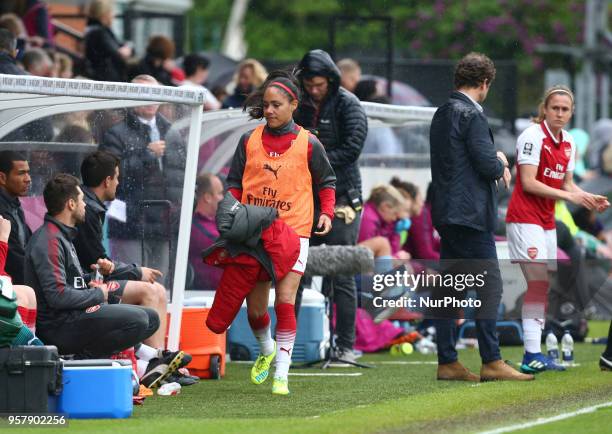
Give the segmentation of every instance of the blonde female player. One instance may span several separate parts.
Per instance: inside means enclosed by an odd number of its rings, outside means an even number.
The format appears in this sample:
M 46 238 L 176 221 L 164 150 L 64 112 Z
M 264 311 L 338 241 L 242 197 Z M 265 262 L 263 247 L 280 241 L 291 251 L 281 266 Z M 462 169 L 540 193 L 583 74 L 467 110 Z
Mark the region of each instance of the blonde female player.
M 268 303 L 271 282 L 258 282 L 247 296 L 247 314 L 251 328 L 260 346 L 260 354 L 251 371 L 251 382 L 261 385 L 267 378 L 272 359 L 276 356 L 275 370 L 272 393 L 282 395 L 289 394 L 287 378 L 296 331 L 296 319 L 294 309 L 295 298 L 299 283 L 306 266 L 314 212 L 313 186 L 317 187 L 321 211 L 315 235 L 324 235 L 330 231 L 335 202 L 335 175 L 322 145 L 316 138 L 294 122 L 292 116 L 299 103 L 299 88 L 295 76 L 283 71 L 270 73 L 268 79 L 244 102 L 252 119 L 266 118 L 266 125 L 258 127 L 241 138 L 233 158 L 228 178 L 229 191 L 243 203 L 276 203 L 280 218 L 300 236 L 301 244 L 299 258 L 289 273 L 275 285 L 276 343 L 271 336 Z
M 574 109 L 574 95 L 566 86 L 554 86 L 545 92 L 534 124 L 527 128 L 517 139 L 517 174 L 516 185 L 509 204 L 506 220 L 510 257 L 514 262 L 519 262 L 527 283 L 527 290 L 523 301 L 522 316 L 525 354 L 520 368 L 523 373 L 536 373 L 548 370 L 562 371 L 564 368 L 542 353 L 540 347 L 546 309 L 548 288 L 548 260 L 554 268 L 556 264 L 557 241 L 554 214 L 555 201 L 564 200 L 591 210 L 603 211 L 611 205 L 605 197 L 585 192 L 574 183 L 573 177 L 576 149 L 572 137 L 563 128 L 570 122 Z

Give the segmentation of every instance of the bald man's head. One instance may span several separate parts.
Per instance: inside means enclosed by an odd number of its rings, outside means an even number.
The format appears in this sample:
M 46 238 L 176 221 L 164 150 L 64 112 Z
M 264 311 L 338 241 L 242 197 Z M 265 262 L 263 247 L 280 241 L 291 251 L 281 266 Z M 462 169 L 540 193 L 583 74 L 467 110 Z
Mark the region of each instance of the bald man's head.
M 159 85 L 159 83 L 153 76 L 146 74 L 140 74 L 133 78 L 131 82 L 135 84 L 142 84 Z
M 159 108 L 159 105 L 155 104 L 151 105 L 136 107 L 133 110 L 135 114 L 139 117 L 149 120 L 154 118 Z M 139 84 L 157 86 L 160 84 L 158 82 L 152 75 L 142 74 L 133 78 L 131 82 L 135 84 Z

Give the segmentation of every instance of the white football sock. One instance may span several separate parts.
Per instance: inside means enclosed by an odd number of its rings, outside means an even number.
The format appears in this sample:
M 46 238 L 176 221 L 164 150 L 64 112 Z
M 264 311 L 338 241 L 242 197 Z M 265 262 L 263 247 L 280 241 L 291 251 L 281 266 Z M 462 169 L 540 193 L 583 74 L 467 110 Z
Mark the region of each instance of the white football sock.
M 253 330 L 254 335 L 259 344 L 261 353 L 266 356 L 270 354 L 274 351 L 274 342 L 271 335 L 271 328 L 269 324 L 267 327 L 259 330 Z
M 147 361 L 147 362 L 154 358 L 158 358 L 159 356 L 159 351 L 156 349 L 144 344 L 141 344 L 137 351 L 135 353 L 136 357 L 141 360 Z
M 542 332 L 545 320 L 541 319 L 526 318 L 522 320 L 523 330 L 524 347 L 526 352 L 535 353 L 541 353 L 541 342 Z

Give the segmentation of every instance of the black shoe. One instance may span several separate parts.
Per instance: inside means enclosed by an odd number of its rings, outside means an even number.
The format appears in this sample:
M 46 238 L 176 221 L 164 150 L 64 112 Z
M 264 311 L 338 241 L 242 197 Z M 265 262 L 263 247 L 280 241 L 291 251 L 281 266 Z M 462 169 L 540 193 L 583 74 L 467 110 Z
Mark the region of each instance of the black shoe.
M 604 355 L 603 354 L 600 358 L 599 363 L 600 369 L 603 371 L 612 371 L 612 358 L 610 357 L 604 357 Z
M 152 389 L 159 387 L 166 378 L 174 373 L 178 370 L 183 357 L 183 351 L 178 351 L 180 352 L 168 353 L 164 358 L 155 358 L 150 360 L 145 373 L 139 381 L 146 387 Z
M 199 378 L 189 375 L 184 375 L 177 371 L 177 372 L 167 377 L 164 381 L 164 383 L 168 383 L 175 382 L 179 384 L 183 387 L 188 386 L 195 384 L 199 382 Z
M 180 364 L 179 369 L 187 366 L 192 360 L 192 356 L 188 353 L 182 352 L 183 354 L 182 360 Z M 172 358 L 172 354 L 177 354 L 177 352 L 172 352 L 168 350 L 162 350 L 161 353 L 161 357 L 165 359 Z

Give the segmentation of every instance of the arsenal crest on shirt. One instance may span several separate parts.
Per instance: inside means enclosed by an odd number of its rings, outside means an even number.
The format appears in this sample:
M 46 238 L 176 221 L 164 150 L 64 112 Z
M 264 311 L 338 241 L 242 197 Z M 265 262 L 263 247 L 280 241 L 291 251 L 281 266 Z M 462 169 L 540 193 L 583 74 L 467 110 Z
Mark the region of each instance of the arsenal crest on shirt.
M 538 249 L 535 247 L 531 247 L 527 249 L 527 251 L 529 258 L 533 260 L 534 259 L 537 257 Z

